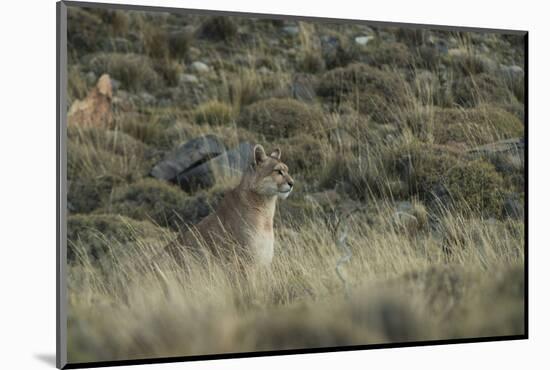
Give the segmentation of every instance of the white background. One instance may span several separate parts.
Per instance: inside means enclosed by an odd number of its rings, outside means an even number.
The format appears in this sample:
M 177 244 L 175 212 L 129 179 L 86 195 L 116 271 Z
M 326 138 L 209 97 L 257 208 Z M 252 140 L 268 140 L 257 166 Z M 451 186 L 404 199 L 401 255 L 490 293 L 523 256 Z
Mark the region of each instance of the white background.
M 55 349 L 55 90 L 55 0 L 11 1 L 3 2 L 1 15 L 0 72 L 0 264 L 0 367 L 7 369 L 53 368 Z M 548 59 L 550 39 L 548 12 L 543 2 L 470 0 L 438 1 L 351 1 L 287 0 L 265 1 L 238 0 L 226 1 L 147 0 L 129 1 L 136 4 L 346 18 L 530 30 L 529 72 L 530 76 L 529 98 L 530 148 L 529 210 L 530 340 L 522 341 L 363 351 L 354 352 L 153 365 L 137 367 L 147 369 L 235 369 L 278 368 L 299 369 L 308 367 L 347 369 L 381 368 L 434 369 L 463 369 L 476 368 L 517 369 L 523 365 L 529 368 L 548 368 L 548 352 L 550 348 L 549 305 L 549 249 L 546 231 L 548 227 L 548 142 L 550 138 L 548 115 L 550 105 L 548 92 L 550 63 Z

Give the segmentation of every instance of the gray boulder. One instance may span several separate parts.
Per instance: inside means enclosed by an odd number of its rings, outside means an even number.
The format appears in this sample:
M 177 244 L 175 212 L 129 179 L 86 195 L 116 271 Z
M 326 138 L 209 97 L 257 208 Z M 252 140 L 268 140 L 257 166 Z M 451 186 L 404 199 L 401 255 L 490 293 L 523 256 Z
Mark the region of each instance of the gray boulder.
M 176 182 L 178 175 L 193 168 L 198 166 L 214 157 L 218 156 L 225 151 L 225 146 L 218 138 L 212 135 L 207 135 L 189 141 L 180 146 L 171 153 L 161 162 L 154 166 L 150 174 L 156 178 L 169 181 Z
M 192 167 L 187 170 L 180 172 L 177 176 L 175 182 L 184 190 L 190 192 L 203 188 L 208 188 L 213 186 L 220 179 L 240 176 L 245 169 L 252 163 L 253 144 L 247 142 L 243 142 L 236 148 L 225 152 L 197 166 Z
M 155 165 L 151 172 L 152 177 L 178 184 L 185 192 L 193 192 L 197 190 L 212 187 L 218 181 L 225 178 L 238 177 L 252 162 L 253 143 L 241 142 L 238 147 L 228 151 L 221 141 L 213 135 L 207 135 L 188 141 L 179 147 L 162 161 Z

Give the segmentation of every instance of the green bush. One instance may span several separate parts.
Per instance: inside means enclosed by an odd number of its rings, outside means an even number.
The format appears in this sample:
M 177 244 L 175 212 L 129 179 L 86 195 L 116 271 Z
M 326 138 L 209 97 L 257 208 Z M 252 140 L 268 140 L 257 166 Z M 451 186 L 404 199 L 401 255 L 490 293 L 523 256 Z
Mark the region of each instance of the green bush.
M 417 195 L 431 205 L 455 207 L 459 212 L 481 214 L 485 216 L 499 217 L 502 213 L 503 195 L 505 191 L 505 186 L 502 176 L 498 173 L 493 165 L 483 160 L 470 160 L 441 146 L 417 143 L 406 146 L 396 147 L 390 157 L 394 158 L 394 169 L 409 185 L 409 195 Z
M 388 167 L 388 171 L 392 172 L 401 177 L 408 185 L 410 195 L 419 195 L 421 200 L 433 201 L 434 197 L 439 198 L 446 196 L 445 184 L 448 171 L 459 163 L 458 156 L 445 148 L 417 142 L 412 142 L 407 144 L 400 144 L 392 147 L 388 152 L 384 161 Z
M 361 158 L 348 154 L 336 154 L 330 161 L 326 168 L 321 174 L 320 183 L 320 187 L 324 189 L 333 189 L 338 186 L 348 195 L 352 198 L 362 201 L 369 199 L 372 195 L 383 198 L 387 197 L 392 198 L 401 199 L 407 195 L 408 188 L 401 183 L 397 178 L 390 173 L 385 163 L 381 163 L 377 159 L 377 167 L 373 166 L 373 162 L 369 162 L 365 158 Z
M 69 54 L 69 58 L 72 53 L 83 54 L 99 50 L 96 48 L 101 44 L 101 40 L 105 39 L 108 35 L 108 28 L 104 26 L 101 17 L 86 9 L 75 7 L 67 7 L 67 37 Z
M 320 139 L 307 135 L 299 135 L 280 142 L 279 146 L 282 152 L 281 160 L 288 165 L 291 174 L 296 173 L 300 173 L 314 171 L 322 168 L 325 166 L 330 154 L 327 148 L 327 144 Z
M 193 225 L 209 214 L 222 195 L 218 193 L 211 194 L 201 193 L 190 197 L 178 187 L 152 178 L 147 178 L 126 186 L 115 188 L 111 202 L 101 211 L 123 215 L 136 219 L 145 220 L 151 220 L 162 226 L 178 230 L 186 224 Z
M 111 175 L 106 175 L 94 177 L 76 177 L 71 175 L 74 179 L 68 182 L 68 189 L 67 194 L 68 208 L 71 213 L 88 213 L 103 206 L 110 196 L 113 188 L 121 183 L 121 179 Z
M 463 142 L 476 145 L 490 143 L 498 140 L 524 136 L 524 125 L 516 116 L 502 109 L 493 106 L 485 105 L 474 108 L 461 111 L 449 112 L 449 110 L 440 111 L 440 124 L 436 126 L 435 135 L 436 142 L 442 143 L 451 142 Z
M 97 214 L 83 215 L 79 214 L 68 217 L 67 226 L 67 237 L 68 243 L 67 258 L 69 262 L 74 262 L 82 258 L 88 258 L 93 262 L 101 259 L 110 254 L 111 249 L 116 246 L 135 241 L 141 238 L 145 238 L 160 239 L 167 232 L 147 221 L 139 221 L 117 215 Z
M 524 136 L 524 125 L 517 116 L 503 109 L 489 105 L 481 105 L 474 108 L 465 109 L 453 108 L 438 108 L 407 112 L 406 122 L 408 126 L 416 136 L 423 141 L 433 140 L 435 144 L 450 144 L 463 143 L 469 146 L 481 145 L 504 139 Z
M 460 164 L 450 169 L 447 175 L 446 182 L 446 187 L 455 204 L 463 211 L 472 211 L 487 216 L 499 217 L 502 213 L 504 184 L 502 177 L 495 169 L 493 165 L 482 160 L 478 160 Z
M 173 87 L 178 85 L 179 81 L 179 77 L 183 69 L 181 65 L 176 61 L 167 58 L 161 58 L 153 61 L 153 68 L 157 73 L 164 81 L 167 86 Z
M 238 28 L 237 24 L 233 18 L 225 16 L 213 16 L 209 17 L 202 23 L 200 33 L 201 37 L 204 37 L 216 41 L 230 41 L 234 39 L 237 34 Z
M 448 63 L 453 70 L 460 76 L 467 76 L 484 73 L 490 73 L 493 68 L 493 66 L 488 58 L 470 51 L 465 51 L 460 53 L 456 53 L 448 56 Z
M 462 107 L 473 107 L 481 103 L 496 103 L 505 104 L 514 98 L 512 94 L 508 89 L 502 80 L 500 80 L 493 76 L 486 73 L 481 73 L 476 75 L 467 76 L 457 79 L 452 86 L 452 94 L 453 92 L 455 102 Z
M 168 35 L 166 31 L 160 27 L 151 25 L 151 26 L 146 27 L 142 30 L 143 36 L 144 50 L 145 54 L 149 56 L 154 59 L 165 59 L 170 56 Z
M 261 134 L 268 140 L 282 138 L 287 138 L 305 132 L 312 133 L 320 128 L 323 118 L 322 113 L 317 109 L 299 101 L 291 99 L 270 98 L 270 99 L 260 101 L 245 108 L 238 119 L 238 125 Z
M 318 95 L 324 98 L 329 102 L 337 106 L 348 103 L 354 104 L 359 112 L 370 115 L 377 123 L 394 122 L 396 106 L 402 109 L 409 103 L 406 87 L 403 80 L 395 73 L 374 68 L 364 64 L 354 64 L 344 68 L 337 68 L 326 73 L 321 78 L 317 91 Z
M 326 67 L 325 62 L 320 53 L 315 51 L 306 51 L 300 58 L 298 61 L 298 70 L 302 72 L 314 74 L 324 71 Z
M 415 46 L 420 46 L 425 43 L 426 35 L 427 31 L 423 29 L 408 28 L 404 27 L 400 27 L 396 29 L 396 36 L 397 40 L 405 44 Z
M 189 34 L 184 32 L 171 32 L 168 36 L 168 40 L 170 52 L 170 55 L 175 58 L 180 58 L 185 57 L 191 45 L 192 40 Z
M 402 68 L 411 66 L 414 62 L 414 58 L 405 44 L 401 43 L 384 43 L 374 43 L 372 47 L 367 46 L 365 50 L 366 62 L 370 65 L 380 67 L 378 66 L 386 65 L 398 67 Z

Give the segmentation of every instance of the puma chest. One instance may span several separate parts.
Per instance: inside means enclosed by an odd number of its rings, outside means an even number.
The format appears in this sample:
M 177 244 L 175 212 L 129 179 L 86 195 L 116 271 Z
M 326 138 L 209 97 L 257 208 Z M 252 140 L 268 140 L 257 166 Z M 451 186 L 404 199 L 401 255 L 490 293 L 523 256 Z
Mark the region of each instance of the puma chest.
M 274 250 L 274 240 L 273 231 L 262 230 L 249 235 L 249 241 L 248 245 L 252 252 L 252 256 L 257 263 L 261 265 L 268 265 L 272 262 Z

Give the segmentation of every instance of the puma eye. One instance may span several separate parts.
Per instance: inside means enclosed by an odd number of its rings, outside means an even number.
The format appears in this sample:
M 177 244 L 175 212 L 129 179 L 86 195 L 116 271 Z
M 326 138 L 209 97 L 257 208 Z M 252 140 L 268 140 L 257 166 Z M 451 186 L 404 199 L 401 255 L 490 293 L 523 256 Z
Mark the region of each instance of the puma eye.
M 279 175 L 283 176 L 283 174 L 282 170 L 275 170 L 275 173 L 276 171 Z

